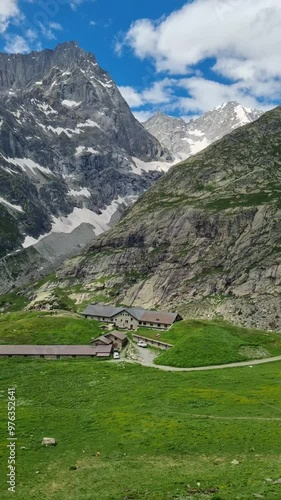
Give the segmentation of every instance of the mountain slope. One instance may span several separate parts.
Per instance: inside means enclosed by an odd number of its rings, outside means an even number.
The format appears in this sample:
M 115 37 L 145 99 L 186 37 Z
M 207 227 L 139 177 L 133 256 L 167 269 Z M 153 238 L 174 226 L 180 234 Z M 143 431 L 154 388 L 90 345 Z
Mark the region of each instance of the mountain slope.
M 112 221 L 116 221 L 126 206 L 132 202 L 169 168 L 170 154 L 143 127 L 135 118 L 108 73 L 100 68 L 94 56 L 79 48 L 75 42 L 58 45 L 55 50 L 46 50 L 25 55 L 0 54 L 0 258 L 35 243 L 45 235 L 51 233 L 52 253 L 44 256 L 54 262 L 60 254 L 60 242 L 57 246 L 53 233 L 68 235 L 80 227 L 79 236 L 70 238 L 66 237 L 64 242 L 65 254 L 72 253 L 73 247 L 80 247 L 111 226 Z M 36 247 L 41 251 L 42 244 Z
M 143 124 L 146 129 L 174 154 L 174 156 L 180 159 L 184 159 L 202 150 L 225 135 L 231 132 L 235 129 L 252 122 L 259 118 L 263 113 L 257 110 L 243 107 L 238 102 L 228 102 L 205 114 L 198 119 L 194 119 L 187 123 L 182 119 L 175 118 L 161 113 L 158 113 Z
M 85 256 L 66 263 L 57 275 L 64 284 L 79 283 L 82 289 L 94 290 L 97 278 L 104 277 L 103 293 L 122 303 L 152 307 L 176 308 L 187 315 L 207 317 L 219 314 L 238 323 L 265 328 L 281 327 L 281 106 L 263 115 L 258 121 L 235 131 L 202 152 L 174 167 L 149 190 L 145 193 L 112 230 L 99 237 Z
M 138 166 L 134 164 L 133 156 L 147 162 L 170 157 L 153 137 L 149 135 L 133 116 L 110 76 L 99 67 L 93 55 L 85 52 L 73 42 L 60 45 L 54 51 L 48 50 L 27 55 L 0 55 L 0 115 L 1 119 L 0 140 L 0 195 L 1 207 L 6 218 L 14 217 L 22 242 L 24 235 L 36 238 L 50 230 L 55 218 L 73 213 L 75 207 L 86 213 L 80 213 L 82 222 L 94 222 L 85 210 L 94 211 L 97 215 L 119 197 L 137 196 L 147 188 L 159 174 L 138 175 Z M 103 218 L 110 221 L 109 214 Z M 18 249 L 18 236 L 15 240 Z

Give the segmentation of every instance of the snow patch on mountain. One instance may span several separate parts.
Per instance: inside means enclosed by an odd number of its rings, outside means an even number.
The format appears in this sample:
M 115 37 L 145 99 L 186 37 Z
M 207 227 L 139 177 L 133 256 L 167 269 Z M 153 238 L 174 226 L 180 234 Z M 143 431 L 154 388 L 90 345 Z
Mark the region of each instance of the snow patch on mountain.
M 191 155 L 193 155 L 201 151 L 207 147 L 210 144 L 206 137 L 204 137 L 201 141 L 188 138 L 184 138 L 181 140 L 188 142 L 190 149 Z
M 168 171 L 171 167 L 171 166 L 177 162 L 177 160 L 173 162 L 165 162 L 157 161 L 149 162 L 145 162 L 135 157 L 132 157 L 133 162 L 131 165 L 133 173 L 140 175 L 140 176 L 144 174 L 144 172 L 156 171 L 164 173 L 168 172 Z
M 42 235 L 37 239 L 36 239 L 27 235 L 22 245 L 25 248 L 37 244 L 38 242 L 54 233 L 70 233 L 80 226 L 85 223 L 93 226 L 93 233 L 97 236 L 110 228 L 110 222 L 112 218 L 116 213 L 121 204 L 127 205 L 128 203 L 126 199 L 119 196 L 116 200 L 115 200 L 98 214 L 86 208 L 81 208 L 75 207 L 72 212 L 67 216 L 53 217 L 52 229 L 49 233 Z
M 15 210 L 19 212 L 23 212 L 23 210 L 21 206 L 17 205 L 15 205 L 11 203 L 4 199 L 5 198 L 0 197 L 0 203 L 4 204 L 5 205 L 9 208 Z
M 75 156 L 77 156 L 84 153 L 99 154 L 101 153 L 99 151 L 94 149 L 94 148 L 82 146 L 77 146 L 76 149 Z
M 78 129 L 74 129 L 59 127 L 47 126 L 47 130 L 48 130 L 58 135 L 60 135 L 63 133 L 64 133 L 70 138 L 72 138 L 74 134 L 80 134 L 82 130 Z M 46 131 L 46 127 L 42 126 L 44 127 Z
M 101 128 L 98 123 L 92 120 L 88 119 L 87 121 L 83 123 L 79 123 L 77 124 L 77 128 L 92 127 L 96 127 L 100 129 Z
M 182 160 L 201 151 L 233 130 L 256 120 L 264 113 L 254 109 L 246 108 L 236 102 L 227 102 L 202 116 L 196 119 L 192 119 L 188 123 L 182 119 L 173 117 L 158 113 L 143 124 L 145 128 L 173 153 L 178 160 Z
M 120 204 L 124 203 L 124 199 L 118 196 L 118 199 L 113 201 L 111 204 L 106 207 L 106 209 L 99 211 L 102 213 L 97 214 L 86 208 L 81 208 L 75 207 L 72 213 L 66 217 L 53 218 L 52 232 L 59 233 L 69 233 L 71 232 L 82 224 L 87 223 L 93 226 L 93 230 L 96 236 L 109 229 L 110 228 L 109 224 L 112 217 L 116 212 Z
M 6 158 L 2 155 L 1 155 L 7 162 L 12 164 L 21 168 L 22 171 L 27 173 L 28 170 L 32 172 L 33 175 L 37 175 L 39 173 L 36 170 L 49 175 L 54 175 L 54 173 L 48 168 L 42 166 L 36 163 L 32 160 L 28 158 Z M 18 172 L 12 171 L 13 173 L 17 173 Z
M 63 100 L 62 103 L 62 105 L 68 107 L 68 108 L 72 108 L 75 107 L 75 108 L 80 106 L 82 101 L 78 102 L 69 100 Z
M 69 192 L 69 195 L 75 197 L 84 197 L 89 198 L 91 197 L 91 193 L 90 192 L 87 188 L 82 188 L 82 187 L 78 190 L 71 189 Z
M 44 114 L 48 116 L 50 114 L 57 114 L 57 111 L 52 108 L 49 104 L 42 102 L 44 103 L 40 103 L 40 102 L 36 100 L 32 100 L 31 102 L 35 103 L 35 104 Z

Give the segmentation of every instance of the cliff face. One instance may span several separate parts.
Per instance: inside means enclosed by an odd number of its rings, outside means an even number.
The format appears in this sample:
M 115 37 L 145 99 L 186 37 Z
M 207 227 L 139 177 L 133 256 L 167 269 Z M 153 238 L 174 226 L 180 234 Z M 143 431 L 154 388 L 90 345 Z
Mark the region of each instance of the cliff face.
M 183 160 L 199 152 L 224 136 L 230 133 L 235 129 L 250 123 L 258 119 L 264 113 L 261 111 L 244 107 L 236 101 L 230 101 L 208 112 L 196 119 L 193 119 L 187 122 L 182 119 L 169 116 L 162 113 L 158 113 L 143 124 L 145 128 L 173 153 L 176 158 Z
M 75 283 L 88 290 L 94 289 L 98 278 L 103 277 L 103 293 L 118 302 L 149 307 L 175 308 L 187 315 L 202 317 L 213 317 L 221 314 L 227 319 L 238 323 L 265 328 L 281 328 L 281 107 L 265 114 L 256 122 L 235 131 L 204 151 L 174 167 L 149 190 L 139 200 L 123 217 L 116 227 L 99 237 L 86 254 L 79 258 L 65 263 L 58 273 L 59 282 L 66 288 Z
M 61 245 L 56 244 L 56 235 L 61 234 L 60 242 L 65 250 L 65 256 L 71 254 L 73 246 L 82 248 L 116 221 L 125 208 L 156 181 L 162 174 L 162 164 L 169 169 L 170 154 L 144 128 L 134 117 L 109 74 L 99 66 L 94 56 L 78 47 L 74 41 L 56 46 L 56 50 L 46 50 L 25 55 L 0 54 L 0 259 L 29 246 L 41 240 L 37 250 L 54 263 L 61 255 Z M 69 234 L 79 229 L 79 236 L 69 238 Z M 48 238 L 46 245 L 41 246 L 44 236 Z M 51 254 L 47 256 L 47 250 L 51 244 Z M 6 264 L 0 261 L 0 268 Z

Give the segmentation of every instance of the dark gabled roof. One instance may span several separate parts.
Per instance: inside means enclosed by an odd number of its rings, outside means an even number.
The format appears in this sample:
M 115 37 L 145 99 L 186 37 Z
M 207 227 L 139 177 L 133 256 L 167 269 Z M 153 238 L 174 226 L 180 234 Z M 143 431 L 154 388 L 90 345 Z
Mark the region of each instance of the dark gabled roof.
M 47 356 L 57 356 L 55 355 L 70 356 L 74 355 L 81 356 L 93 356 L 97 354 L 97 352 L 110 353 L 112 349 L 112 344 L 108 345 L 104 345 L 92 347 L 93 346 L 79 345 L 0 345 L 0 355 L 21 355 L 38 356 L 42 355 Z
M 179 313 L 173 313 L 158 311 L 152 311 L 141 308 L 136 307 L 132 308 L 122 307 L 116 307 L 96 304 L 92 304 L 87 307 L 83 313 L 83 315 L 97 316 L 100 317 L 112 318 L 122 312 L 125 311 L 139 321 L 157 323 L 168 325 L 172 325 L 176 319 Z
M 121 308 L 111 317 L 114 317 L 119 314 L 123 312 L 127 312 L 129 314 L 135 319 L 139 320 L 139 318 L 140 314 L 138 310 L 134 308 Z
M 141 318 L 141 317 L 145 311 L 146 310 L 142 308 L 138 308 L 134 307 L 135 308 L 127 308 L 126 310 L 134 317 L 138 320 L 142 319 Z
M 97 355 L 102 353 L 105 354 L 109 353 L 110 354 L 112 350 L 112 343 L 108 344 L 110 345 L 97 345 L 95 348 Z
M 95 348 L 97 357 L 102 356 L 110 356 L 110 355 L 112 351 L 112 343 L 109 345 L 97 345 Z
M 124 310 L 124 308 L 122 307 L 116 307 L 104 305 L 96 304 L 91 304 L 87 306 L 87 308 L 83 311 L 82 315 L 90 315 L 94 316 L 110 318 L 115 315 Z
M 100 341 L 107 345 L 111 344 L 112 342 L 111 340 L 106 337 L 106 335 L 102 335 L 104 336 L 100 336 L 96 338 L 93 338 L 91 341 L 91 343 L 93 343 L 97 341 Z
M 173 324 L 178 315 L 177 313 L 173 313 L 157 311 L 144 311 L 141 317 L 141 321 L 146 322 L 160 323 L 161 324 L 169 325 Z
M 117 331 L 112 331 L 110 332 L 106 334 L 105 333 L 105 337 L 111 336 L 111 335 L 117 338 L 122 341 L 126 339 L 127 339 L 127 335 L 124 333 Z

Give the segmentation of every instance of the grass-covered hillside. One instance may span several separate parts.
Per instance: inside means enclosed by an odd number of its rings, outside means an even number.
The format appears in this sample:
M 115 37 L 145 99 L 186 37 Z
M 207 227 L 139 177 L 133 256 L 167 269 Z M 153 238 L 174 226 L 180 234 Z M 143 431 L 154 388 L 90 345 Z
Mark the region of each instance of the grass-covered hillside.
M 89 321 L 77 315 L 61 311 L 54 315 L 48 313 L 32 312 L 19 312 L 4 314 L 0 315 L 0 344 L 37 344 L 41 345 L 66 344 L 73 344 L 82 345 L 89 344 L 91 338 L 101 335 L 102 331 L 97 321 Z
M 266 358 L 267 357 L 281 355 L 281 334 L 265 332 L 237 327 L 231 325 L 226 323 L 219 323 L 208 321 L 201 321 L 191 320 L 176 323 L 170 330 L 160 333 L 160 337 L 157 337 L 158 332 L 144 328 L 137 331 L 148 337 L 158 338 L 162 341 L 173 344 L 173 348 L 162 353 L 156 360 L 156 364 L 173 366 L 178 367 L 187 367 L 204 366 L 236 362 L 252 359 Z
M 173 345 L 171 349 L 160 354 L 155 360 L 155 364 L 179 367 L 188 367 L 205 366 L 235 362 L 281 355 L 281 334 L 241 328 L 225 323 L 218 323 L 210 321 L 189 320 L 178 322 L 169 331 L 162 331 L 140 328 L 137 333 L 144 336 L 155 338 Z M 0 344 L 89 344 L 91 338 L 99 336 L 103 333 L 102 324 L 95 321 L 90 321 L 83 318 L 78 314 L 60 310 L 56 314 L 36 311 L 18 311 L 0 315 Z
M 203 373 L 170 373 L 133 365 L 73 360 L 69 361 L 19 360 L 0 360 L 1 403 L 0 408 L 0 462 L 3 471 L 0 478 L 0 498 L 6 500 L 12 496 L 7 491 L 5 468 L 7 460 L 7 415 L 6 400 L 8 387 L 16 386 L 17 410 L 16 427 L 17 439 L 17 475 L 16 498 L 23 500 L 70 500 L 250 500 L 256 498 L 280 500 L 280 484 L 273 483 L 280 478 L 281 400 L 281 366 L 279 362 L 268 365 Z M 54 437 L 58 443 L 55 448 L 41 448 L 42 437 Z
M 25 307 L 31 310 L 39 307 L 57 309 L 69 311 L 76 313 L 81 313 L 89 303 L 99 302 L 108 303 L 114 299 L 118 290 L 116 280 L 111 276 L 105 276 L 97 279 L 89 285 L 84 286 L 66 282 L 61 283 L 54 272 L 42 278 L 34 283 L 30 283 L 29 286 L 18 288 L 6 294 L 1 295 L 0 290 L 0 312 L 9 312 L 22 311 Z M 80 257 L 76 257 L 71 260 L 80 261 Z

